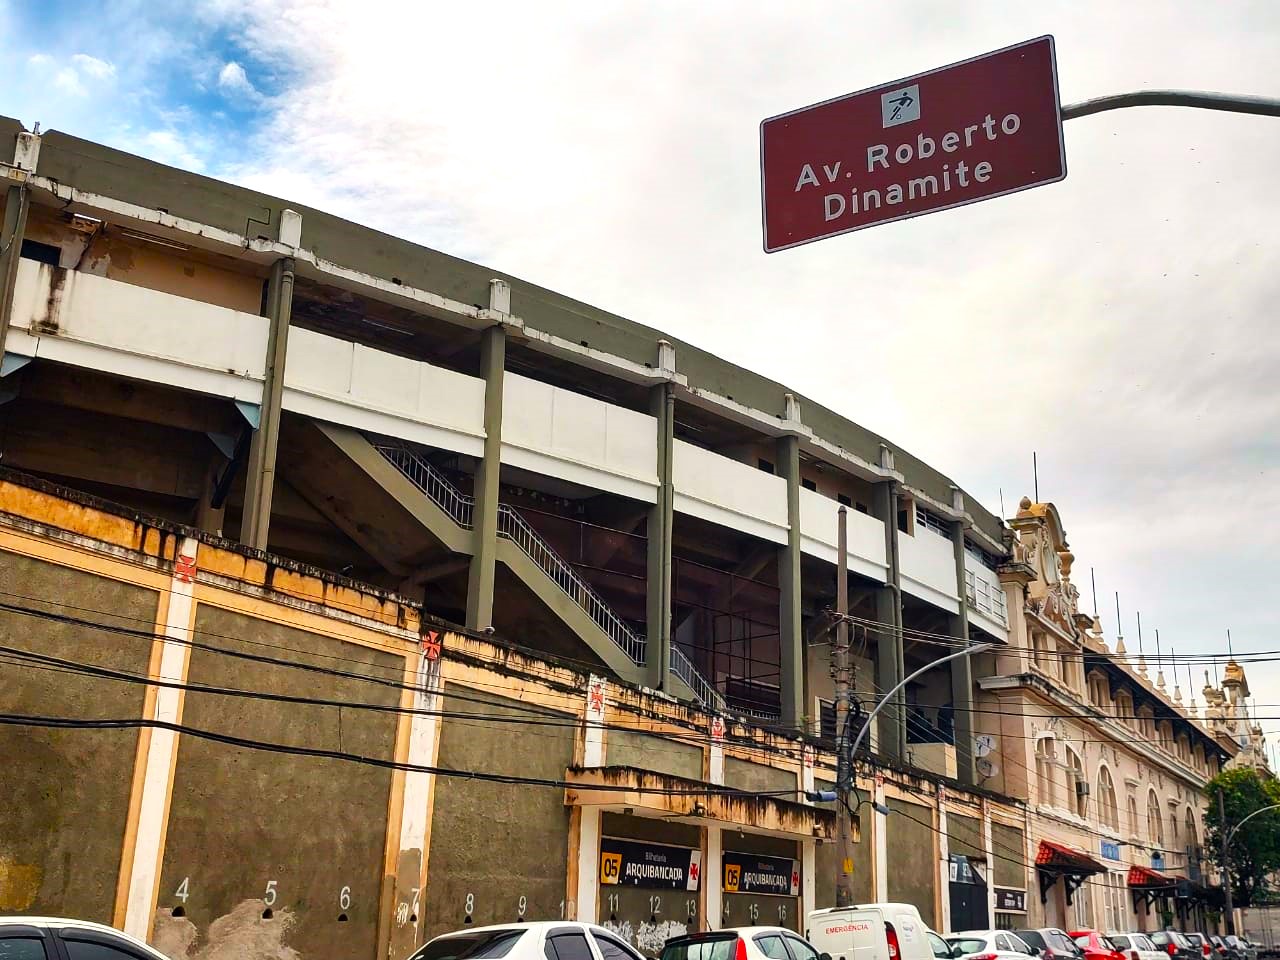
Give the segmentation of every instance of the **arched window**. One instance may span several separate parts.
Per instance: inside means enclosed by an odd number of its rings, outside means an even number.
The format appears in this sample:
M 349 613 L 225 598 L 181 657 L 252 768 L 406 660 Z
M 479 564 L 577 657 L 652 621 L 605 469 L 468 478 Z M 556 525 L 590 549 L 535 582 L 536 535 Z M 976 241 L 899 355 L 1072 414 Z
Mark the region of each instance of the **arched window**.
M 1155 791 L 1151 790 L 1148 797 L 1147 814 L 1147 825 L 1148 839 L 1155 847 L 1163 849 L 1164 843 L 1163 821 L 1160 812 L 1158 796 Z
M 1038 739 L 1036 746 L 1036 767 L 1038 795 L 1038 802 L 1052 806 L 1057 804 L 1055 784 L 1056 779 L 1055 772 L 1057 761 L 1056 741 L 1051 735 Z
M 1194 812 L 1191 807 L 1187 807 L 1185 812 L 1184 823 L 1184 829 L 1185 841 L 1189 848 L 1193 850 L 1199 845 L 1198 834 Z
M 1068 797 L 1068 806 L 1072 811 L 1082 818 L 1087 816 L 1087 796 L 1082 790 L 1080 785 L 1086 783 L 1085 775 L 1082 761 L 1080 756 L 1074 749 L 1066 747 L 1066 759 L 1068 771 L 1067 783 Z
M 1128 818 L 1128 822 L 1125 826 L 1131 837 L 1137 837 L 1139 834 L 1139 827 L 1140 823 L 1137 804 L 1135 796 L 1131 793 L 1128 797 L 1127 806 Z
M 1103 825 L 1113 830 L 1119 830 L 1119 814 L 1116 794 L 1113 780 L 1109 771 L 1105 766 L 1101 766 L 1099 770 L 1097 793 L 1097 804 L 1098 816 Z

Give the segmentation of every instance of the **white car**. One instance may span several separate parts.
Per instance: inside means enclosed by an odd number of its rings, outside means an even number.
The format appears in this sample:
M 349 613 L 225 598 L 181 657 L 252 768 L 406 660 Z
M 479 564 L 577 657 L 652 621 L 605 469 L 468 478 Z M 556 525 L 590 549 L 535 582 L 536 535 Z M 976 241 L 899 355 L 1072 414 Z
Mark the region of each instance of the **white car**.
M 597 925 L 571 921 L 541 921 L 468 928 L 434 938 L 413 954 L 410 960 L 564 960 L 643 960 L 641 954 L 614 934 Z
M 1167 956 L 1146 934 L 1134 932 L 1135 933 L 1109 933 L 1105 935 L 1107 939 L 1126 955 L 1126 960 L 1167 960 Z
M 785 928 L 764 926 L 752 926 L 693 933 L 668 940 L 661 955 L 661 960 L 832 960 L 828 954 L 821 954 L 807 941 L 794 932 Z
M 70 960 L 168 960 L 164 956 L 143 942 L 109 926 L 75 919 L 16 916 L 0 917 L 0 956 L 8 960 L 60 960 L 63 956 Z
M 1005 930 L 979 930 L 953 933 L 945 938 L 951 949 L 954 960 L 1025 960 L 1029 956 L 1035 956 L 1037 952 L 1015 934 Z

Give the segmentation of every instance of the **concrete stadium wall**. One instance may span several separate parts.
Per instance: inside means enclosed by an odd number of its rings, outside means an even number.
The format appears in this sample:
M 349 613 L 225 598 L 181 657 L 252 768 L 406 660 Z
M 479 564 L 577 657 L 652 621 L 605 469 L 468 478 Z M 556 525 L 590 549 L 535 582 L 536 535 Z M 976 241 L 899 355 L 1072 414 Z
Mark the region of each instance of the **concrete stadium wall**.
M 804 910 L 834 903 L 834 842 L 815 843 L 831 822 L 830 813 L 794 802 L 806 778 L 831 783 L 835 758 L 817 749 L 812 767 L 802 765 L 798 740 L 734 721 L 725 729 L 706 713 L 546 658 L 523 654 L 495 639 L 446 630 L 394 595 L 138 515 L 0 469 L 0 647 L 6 647 L 0 714 L 123 721 L 124 729 L 53 729 L 37 724 L 0 724 L 0 761 L 12 786 L 0 813 L 0 911 L 68 915 L 109 922 L 152 941 L 175 960 L 320 960 L 331 956 L 404 959 L 429 936 L 466 925 L 527 919 L 586 918 L 606 922 L 647 950 L 676 927 L 757 915 L 799 929 Z M 599 886 L 600 837 L 608 834 L 700 850 L 707 868 L 699 891 L 663 893 L 661 910 L 645 913 L 657 891 Z M 742 790 L 797 791 L 781 798 L 730 797 L 718 813 L 673 823 L 665 805 L 693 802 L 688 796 L 603 793 L 603 806 L 564 786 L 596 769 L 607 778 L 722 782 Z M 890 817 L 893 856 L 888 895 L 916 902 L 932 921 L 934 840 L 930 830 Z M 722 891 L 720 859 L 733 854 L 793 859 L 804 875 L 799 898 Z M 872 899 L 874 824 L 869 822 L 854 852 L 858 899 Z M 549 780 L 548 786 L 482 782 L 467 775 L 475 771 Z M 603 729 L 586 727 L 595 691 Z M 930 822 L 932 808 L 915 805 L 913 815 Z M 361 756 L 371 763 L 354 763 L 325 753 Z

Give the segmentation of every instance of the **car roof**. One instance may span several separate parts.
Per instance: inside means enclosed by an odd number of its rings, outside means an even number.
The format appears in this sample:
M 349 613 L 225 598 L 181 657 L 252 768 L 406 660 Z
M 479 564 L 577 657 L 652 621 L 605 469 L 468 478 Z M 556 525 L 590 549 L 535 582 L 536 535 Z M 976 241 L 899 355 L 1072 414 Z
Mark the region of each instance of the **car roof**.
M 0 926 L 21 925 L 49 929 L 76 929 L 111 934 L 138 948 L 145 950 L 154 957 L 163 957 L 160 953 L 144 942 L 114 927 L 96 922 L 69 918 L 10 915 L 0 917 Z
M 798 936 L 792 929 L 775 926 L 743 926 L 739 927 L 727 927 L 709 931 L 695 931 L 672 939 L 684 940 L 728 934 L 747 935 L 758 935 L 762 933 L 783 933 Z
M 945 936 L 952 937 L 980 938 L 993 935 L 998 932 L 1009 932 L 1007 931 L 985 930 L 971 930 L 967 931 L 957 931 Z

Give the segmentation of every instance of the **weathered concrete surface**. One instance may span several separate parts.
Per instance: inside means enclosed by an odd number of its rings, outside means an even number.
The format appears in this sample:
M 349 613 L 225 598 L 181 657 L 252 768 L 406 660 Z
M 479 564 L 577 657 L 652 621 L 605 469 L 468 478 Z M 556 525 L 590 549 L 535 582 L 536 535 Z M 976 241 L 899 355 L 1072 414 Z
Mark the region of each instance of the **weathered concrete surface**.
M 522 896 L 528 920 L 560 918 L 566 888 L 568 814 L 562 789 L 493 783 L 450 777 L 437 778 L 424 908 L 426 939 L 464 925 L 469 904 L 474 925 L 516 921 Z M 442 725 L 438 765 L 444 767 L 560 779 L 572 758 L 574 732 L 571 726 L 533 726 L 495 722 L 502 718 L 529 719 L 525 704 L 448 682 L 443 699 L 443 710 L 478 715 L 475 720 L 446 717 Z
M 888 892 L 890 901 L 910 903 L 916 906 L 925 922 L 936 930 L 936 909 L 934 893 L 938 871 L 935 867 L 935 835 L 931 825 L 934 814 L 931 808 L 891 798 L 886 802 L 892 814 L 886 818 L 891 861 L 888 873 Z
M 798 790 L 798 778 L 794 772 L 731 757 L 725 757 L 725 785 L 746 791 L 761 791 Z
M 830 841 L 818 845 L 815 854 L 815 903 L 817 908 L 835 907 L 836 872 L 840 862 L 838 842 Z M 861 832 L 861 839 L 853 844 L 853 897 L 856 904 L 874 901 L 871 851 L 873 846 L 869 823 L 868 829 Z M 815 779 L 815 788 L 819 790 L 834 790 L 834 781 Z M 834 810 L 836 804 L 823 804 L 823 808 Z
M 699 745 L 682 743 L 667 737 L 653 736 L 614 727 L 607 732 L 607 763 L 612 766 L 629 766 L 696 780 L 702 778 L 703 750 Z
M 170 912 L 180 905 L 200 935 L 195 946 L 212 945 L 215 925 L 251 900 L 268 900 L 277 918 L 287 908 L 293 924 L 279 939 L 304 959 L 374 957 L 384 868 L 388 804 L 392 778 L 390 770 L 345 762 L 241 749 L 185 736 L 181 740 L 161 879 L 159 909 Z M 232 735 L 293 746 L 320 747 L 386 759 L 393 757 L 398 717 L 391 713 L 224 697 L 187 691 L 183 723 Z M 403 658 L 213 607 L 199 607 L 195 634 L 202 643 L 401 682 Z M 400 690 L 392 687 L 244 660 L 198 649 L 193 651 L 188 682 L 251 689 L 281 694 L 391 705 L 399 704 Z M 281 953 L 240 953 L 243 960 L 275 958 Z M 186 901 L 175 894 L 188 877 Z M 342 907 L 344 888 L 351 901 Z
M 737 827 L 778 836 L 830 838 L 835 828 L 835 816 L 832 812 L 778 797 L 708 791 L 706 782 L 627 767 L 608 766 L 595 768 L 569 768 L 563 773 L 570 786 L 565 789 L 565 803 L 572 806 L 629 807 L 649 817 L 682 818 L 716 824 L 726 828 Z
M 1024 834 L 1021 828 L 993 821 L 992 828 L 992 845 L 994 857 L 994 885 L 1020 889 L 1025 889 L 1027 882 L 1027 873 L 1020 863 L 1026 859 Z
M 138 736 L 137 731 L 54 730 L 34 727 L 0 726 L 0 766 L 4 800 L 0 807 L 0 912 L 72 916 L 111 923 Z M 0 602 L 148 633 L 155 627 L 157 592 L 9 553 L 0 553 Z M 60 671 L 7 664 L 0 668 L 0 712 L 85 718 L 141 716 L 145 687 L 140 684 L 110 682 Z M 11 612 L 0 612 L 0 645 L 145 676 L 151 652 L 150 640 Z M 75 610 L 48 598 L 64 598 Z
M 986 854 L 983 844 L 981 821 L 973 817 L 966 816 L 953 812 L 948 812 L 947 821 L 947 830 L 949 842 L 948 850 L 949 854 L 957 854 L 982 859 Z

